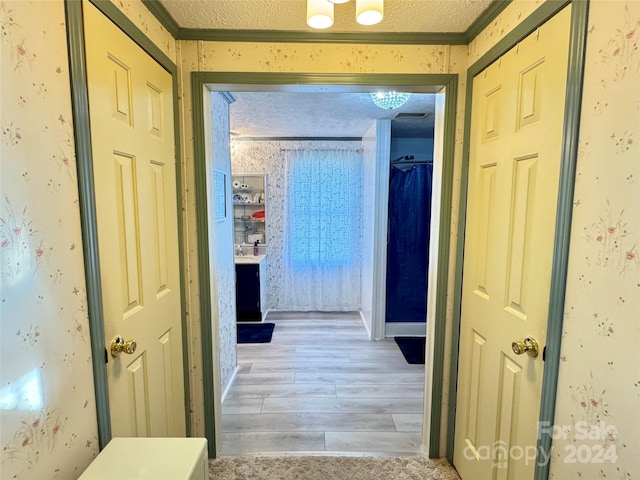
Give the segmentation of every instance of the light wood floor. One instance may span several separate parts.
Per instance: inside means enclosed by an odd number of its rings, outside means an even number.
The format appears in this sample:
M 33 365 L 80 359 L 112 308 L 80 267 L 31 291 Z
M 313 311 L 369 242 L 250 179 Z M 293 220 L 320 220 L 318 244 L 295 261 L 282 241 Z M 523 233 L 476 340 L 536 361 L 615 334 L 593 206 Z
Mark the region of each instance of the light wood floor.
M 422 454 L 421 444 L 424 380 L 424 365 L 409 365 L 393 340 L 370 342 L 359 315 L 350 313 L 320 313 L 270 312 L 266 321 L 276 323 L 271 344 L 238 344 L 238 364 L 240 368 L 223 404 L 223 455 L 230 455 L 285 452 L 402 455 Z

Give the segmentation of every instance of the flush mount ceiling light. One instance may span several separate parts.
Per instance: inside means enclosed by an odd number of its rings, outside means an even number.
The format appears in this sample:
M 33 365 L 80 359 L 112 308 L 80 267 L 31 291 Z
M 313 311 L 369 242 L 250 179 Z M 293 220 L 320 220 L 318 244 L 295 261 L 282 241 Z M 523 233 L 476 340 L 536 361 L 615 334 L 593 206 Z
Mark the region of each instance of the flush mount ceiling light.
M 317 29 L 323 29 L 331 27 L 334 21 L 334 4 L 339 4 L 346 3 L 350 0 L 307 0 L 307 24 L 311 27 Z M 383 0 L 356 0 L 356 21 L 362 25 L 373 25 L 379 23 L 383 18 Z
M 334 4 L 326 0 L 307 0 L 307 24 L 311 27 L 317 29 L 323 29 L 331 27 L 333 25 L 334 13 Z
M 382 91 L 376 92 L 369 93 L 373 101 L 378 107 L 389 110 L 393 109 L 398 108 L 406 103 L 410 97 L 410 93 L 406 93 L 391 91 Z
M 362 25 L 373 25 L 379 23 L 383 18 L 383 0 L 356 0 L 356 21 Z

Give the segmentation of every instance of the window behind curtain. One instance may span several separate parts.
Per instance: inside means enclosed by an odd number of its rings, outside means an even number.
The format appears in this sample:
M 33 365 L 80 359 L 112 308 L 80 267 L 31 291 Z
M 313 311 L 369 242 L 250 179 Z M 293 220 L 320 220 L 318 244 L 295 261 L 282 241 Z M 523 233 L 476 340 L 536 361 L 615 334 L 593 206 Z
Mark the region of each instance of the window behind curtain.
M 358 262 L 361 236 L 361 215 L 362 167 L 360 154 L 353 151 L 330 150 L 332 151 L 295 151 L 289 156 L 288 175 L 289 264 L 303 266 L 307 265 L 344 266 Z

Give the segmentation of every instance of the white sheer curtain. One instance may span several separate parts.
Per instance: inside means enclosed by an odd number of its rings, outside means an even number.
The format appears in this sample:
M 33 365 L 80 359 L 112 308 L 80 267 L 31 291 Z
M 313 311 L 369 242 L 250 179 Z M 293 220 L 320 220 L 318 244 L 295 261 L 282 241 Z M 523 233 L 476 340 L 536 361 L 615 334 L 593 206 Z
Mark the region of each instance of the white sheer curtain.
M 284 236 L 283 286 L 280 305 L 283 309 L 306 311 L 351 311 L 360 309 L 361 282 L 362 200 L 362 154 L 352 150 L 291 150 L 287 152 Z

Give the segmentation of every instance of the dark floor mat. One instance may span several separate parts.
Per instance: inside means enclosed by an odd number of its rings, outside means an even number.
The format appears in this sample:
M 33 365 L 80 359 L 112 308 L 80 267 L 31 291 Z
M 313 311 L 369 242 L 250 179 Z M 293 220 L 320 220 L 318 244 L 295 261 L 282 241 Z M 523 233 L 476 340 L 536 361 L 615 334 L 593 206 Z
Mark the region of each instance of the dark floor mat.
M 425 353 L 426 337 L 393 337 L 399 347 L 406 360 L 410 364 L 425 364 Z
M 237 343 L 269 343 L 271 340 L 275 325 L 274 323 L 257 323 L 255 324 L 237 324 Z

